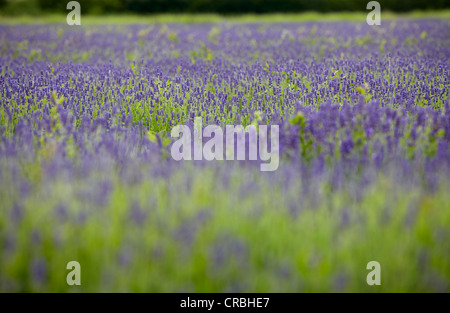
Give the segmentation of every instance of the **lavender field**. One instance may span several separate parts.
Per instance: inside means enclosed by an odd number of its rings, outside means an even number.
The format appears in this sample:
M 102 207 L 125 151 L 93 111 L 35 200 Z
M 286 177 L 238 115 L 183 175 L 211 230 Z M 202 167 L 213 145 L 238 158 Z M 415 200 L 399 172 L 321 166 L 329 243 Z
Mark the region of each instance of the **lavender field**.
M 0 25 L 0 260 L 0 292 L 450 292 L 450 63 L 450 23 L 448 19 L 393 19 L 373 28 L 361 22 L 144 24 L 136 25 L 96 25 L 73 27 L 61 24 L 19 25 Z M 261 172 L 257 161 L 175 161 L 171 156 L 171 130 L 176 124 L 192 127 L 195 117 L 201 117 L 204 125 L 279 125 L 279 167 L 273 172 Z M 68 286 L 66 263 L 77 260 L 81 266 L 81 286 Z M 381 264 L 381 285 L 368 286 L 366 264 L 372 260 Z

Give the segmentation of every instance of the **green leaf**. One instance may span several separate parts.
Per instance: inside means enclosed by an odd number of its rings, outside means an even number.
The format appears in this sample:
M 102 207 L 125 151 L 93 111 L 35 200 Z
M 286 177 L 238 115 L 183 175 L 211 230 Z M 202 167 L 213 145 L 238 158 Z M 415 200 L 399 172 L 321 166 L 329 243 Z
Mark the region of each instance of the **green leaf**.
M 362 94 L 363 95 L 367 94 L 366 93 L 365 89 L 363 87 L 359 86 L 356 87 L 356 88 L 358 92 Z
M 298 112 L 296 116 L 291 119 L 290 118 L 290 123 L 296 125 L 300 125 L 304 124 L 304 116 L 302 112 Z
M 147 134 L 147 138 L 153 143 L 157 143 L 157 138 L 154 132 L 150 131 L 148 131 Z

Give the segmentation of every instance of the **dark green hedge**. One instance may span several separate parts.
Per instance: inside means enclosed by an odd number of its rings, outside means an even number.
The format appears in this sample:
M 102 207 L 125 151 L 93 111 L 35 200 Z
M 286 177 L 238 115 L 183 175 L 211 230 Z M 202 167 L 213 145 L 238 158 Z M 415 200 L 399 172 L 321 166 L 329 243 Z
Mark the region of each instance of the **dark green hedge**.
M 327 12 L 344 11 L 365 11 L 368 0 L 78 0 L 84 13 L 174 13 L 184 12 L 187 13 L 217 13 L 226 14 L 249 13 L 292 12 L 311 11 Z M 401 12 L 415 10 L 440 9 L 450 7 L 450 0 L 379 0 L 382 10 Z M 34 7 L 41 11 L 54 12 L 65 12 L 65 7 L 69 0 L 65 1 L 57 0 L 26 0 L 30 7 Z M 8 1 L 0 0 L 0 5 L 9 6 Z M 21 3 L 21 8 L 26 11 L 26 6 Z M 9 3 L 18 1 L 11 0 Z

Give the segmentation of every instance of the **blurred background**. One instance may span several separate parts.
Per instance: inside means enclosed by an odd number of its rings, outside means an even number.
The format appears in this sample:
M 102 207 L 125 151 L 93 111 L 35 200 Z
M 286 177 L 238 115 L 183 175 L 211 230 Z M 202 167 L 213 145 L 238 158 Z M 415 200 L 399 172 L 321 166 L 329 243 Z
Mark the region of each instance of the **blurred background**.
M 369 0 L 79 0 L 83 14 L 149 14 L 172 13 L 206 13 L 229 14 L 258 13 L 283 13 L 288 12 L 292 13 L 308 11 L 327 12 L 354 11 L 366 11 L 366 6 Z M 0 0 L 0 13 L 4 15 L 36 15 L 46 13 L 65 13 L 67 3 L 71 0 Z M 416 10 L 432 10 L 450 8 L 450 0 L 379 0 L 382 11 L 405 12 Z

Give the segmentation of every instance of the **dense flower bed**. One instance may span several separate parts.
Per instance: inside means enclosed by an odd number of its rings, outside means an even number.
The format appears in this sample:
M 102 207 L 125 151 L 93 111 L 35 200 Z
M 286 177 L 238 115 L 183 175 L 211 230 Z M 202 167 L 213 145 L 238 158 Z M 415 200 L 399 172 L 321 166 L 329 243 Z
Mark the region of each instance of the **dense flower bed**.
M 450 291 L 450 213 L 449 181 L 450 167 L 449 43 L 448 20 L 395 20 L 376 27 L 355 23 L 242 24 L 188 24 L 70 27 L 51 25 L 27 26 L 0 26 L 0 206 L 0 291 L 268 291 L 277 292 L 324 291 Z M 174 161 L 170 154 L 170 130 L 179 123 L 192 127 L 195 116 L 203 118 L 203 124 L 230 125 L 270 124 L 280 126 L 280 166 L 275 172 L 262 173 L 252 161 Z M 374 259 L 382 265 L 382 286 L 366 285 L 366 264 Z M 73 287 L 66 284 L 66 264 L 74 259 L 81 264 L 82 286 Z

